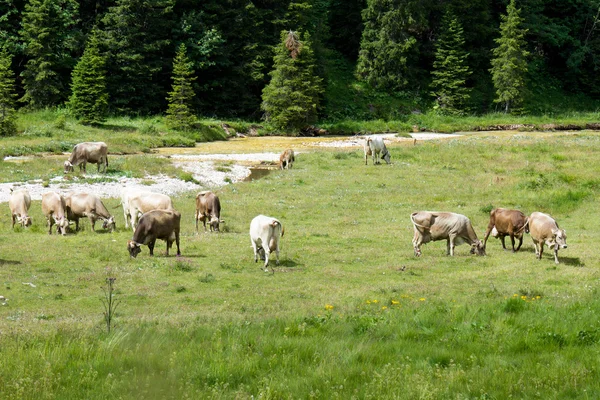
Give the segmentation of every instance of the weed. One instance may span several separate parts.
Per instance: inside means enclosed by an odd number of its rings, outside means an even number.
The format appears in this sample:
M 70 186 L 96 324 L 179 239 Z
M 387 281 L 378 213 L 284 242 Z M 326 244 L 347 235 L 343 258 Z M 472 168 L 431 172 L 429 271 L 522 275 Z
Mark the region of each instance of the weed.
M 103 289 L 105 297 L 102 300 L 104 308 L 104 319 L 106 324 L 107 332 L 110 334 L 117 307 L 120 301 L 114 299 L 114 283 L 116 280 L 116 278 L 109 275 L 105 280 L 106 285 Z

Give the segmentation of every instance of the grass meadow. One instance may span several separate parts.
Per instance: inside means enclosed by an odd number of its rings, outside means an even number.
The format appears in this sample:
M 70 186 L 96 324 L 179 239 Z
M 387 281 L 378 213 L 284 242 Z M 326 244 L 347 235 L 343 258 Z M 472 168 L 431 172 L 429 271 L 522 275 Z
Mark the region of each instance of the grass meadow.
M 11 231 L 8 204 L 0 204 L 0 294 L 8 300 L 0 308 L 0 398 L 5 399 L 223 399 L 276 399 L 299 398 L 330 399 L 530 399 L 537 398 L 600 399 L 600 219 L 597 208 L 600 189 L 600 133 L 585 130 L 577 133 L 508 133 L 470 135 L 460 138 L 390 146 L 393 165 L 364 165 L 362 150 L 325 150 L 300 153 L 291 171 L 275 171 L 260 180 L 229 185 L 216 191 L 220 197 L 226 226 L 223 233 L 194 235 L 194 192 L 173 198 L 182 215 L 181 257 L 164 257 L 165 243 L 159 240 L 152 258 L 145 246 L 137 259 L 130 259 L 125 246 L 133 232 L 125 229 L 118 199 L 105 199 L 105 204 L 117 217 L 116 233 L 92 232 L 86 220 L 81 232 L 63 237 L 46 233 L 39 200 L 32 204 L 33 227 Z M 482 239 L 490 211 L 494 207 L 518 208 L 528 214 L 536 210 L 550 213 L 567 232 L 569 249 L 559 251 L 559 266 L 547 249 L 542 260 L 536 260 L 531 239 L 527 234 L 520 253 L 504 252 L 499 241 L 490 237 L 485 258 L 470 255 L 468 245 L 457 246 L 455 257 L 445 256 L 446 242 L 427 243 L 420 258 L 413 257 L 411 212 L 422 210 L 454 211 L 468 216 Z M 281 261 L 274 274 L 264 273 L 254 261 L 248 233 L 250 220 L 260 213 L 279 218 L 286 230 L 281 242 Z M 102 301 L 107 277 L 113 278 L 118 304 L 112 331 L 107 334 Z M 37 158 L 19 165 L 24 180 L 33 171 L 62 173 L 62 159 Z M 124 156 L 114 155 L 115 170 L 127 167 L 137 174 L 146 169 Z M 145 155 L 143 163 L 152 163 L 152 156 Z

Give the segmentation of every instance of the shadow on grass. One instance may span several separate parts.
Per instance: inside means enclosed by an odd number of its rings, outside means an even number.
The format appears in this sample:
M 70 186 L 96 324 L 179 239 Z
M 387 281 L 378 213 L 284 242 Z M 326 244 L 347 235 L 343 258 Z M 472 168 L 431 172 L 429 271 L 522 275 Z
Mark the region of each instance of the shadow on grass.
M 10 260 L 8 260 L 0 259 L 0 266 L 3 265 L 20 265 L 21 263 L 20 261 Z
M 576 257 L 561 257 L 560 255 L 558 256 L 560 264 L 564 264 L 577 267 L 584 267 L 585 263 L 580 260 L 580 258 Z
M 117 132 L 133 132 L 137 130 L 138 130 L 138 128 L 129 126 L 116 125 L 108 124 L 99 124 L 93 126 L 96 128 L 110 130 Z

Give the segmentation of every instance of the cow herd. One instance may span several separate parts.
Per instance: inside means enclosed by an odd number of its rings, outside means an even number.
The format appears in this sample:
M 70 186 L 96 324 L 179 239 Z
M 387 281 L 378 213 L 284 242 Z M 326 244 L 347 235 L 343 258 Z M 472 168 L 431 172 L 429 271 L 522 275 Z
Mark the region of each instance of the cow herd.
M 502 245 L 506 251 L 505 237 L 510 236 L 513 253 L 522 247 L 524 233 L 530 233 L 535 247 L 536 258 L 541 259 L 545 244 L 554 251 L 554 260 L 558 264 L 558 249 L 567 248 L 565 232 L 550 215 L 535 211 L 528 217 L 520 211 L 498 208 L 490 211 L 490 219 L 483 241 L 479 240 L 469 218 L 461 214 L 446 212 L 421 211 L 412 213 L 410 219 L 414 229 L 414 234 L 412 242 L 415 256 L 421 256 L 421 245 L 432 241 L 447 240 L 447 255 L 453 256 L 455 246 L 467 242 L 471 247 L 471 254 L 485 255 L 487 242 L 490 235 L 501 239 Z M 169 196 L 136 188 L 125 188 L 120 195 L 126 229 L 131 226 L 134 236 L 126 243 L 129 254 L 133 259 L 140 253 L 142 245 L 147 245 L 152 256 L 157 238 L 167 242 L 166 255 L 175 241 L 180 256 L 180 230 L 181 214 L 175 210 Z M 93 194 L 68 192 L 64 196 L 56 192 L 47 192 L 42 195 L 42 211 L 47 220 L 48 234 L 52 234 L 52 226 L 56 225 L 57 233 L 65 235 L 70 221 L 75 222 L 75 231 L 79 230 L 79 219 L 87 217 L 94 232 L 96 221 L 103 220 L 102 228 L 112 232 L 116 226 L 114 217 L 108 211 L 99 197 Z M 277 265 L 279 261 L 279 239 L 285 234 L 281 221 L 260 214 L 251 221 L 249 233 L 256 263 L 259 257 L 264 261 L 263 269 L 267 271 L 270 253 L 275 252 Z M 84 142 L 76 145 L 69 159 L 64 163 L 65 173 L 70 172 L 76 164 L 85 172 L 86 163 L 95 163 L 106 172 L 108 164 L 106 143 L 100 142 Z M 218 232 L 223 221 L 221 217 L 221 205 L 218 197 L 212 191 L 201 191 L 196 197 L 195 228 L 198 233 L 198 221 L 202 222 L 207 232 L 207 221 L 210 231 Z M 31 202 L 31 197 L 26 189 L 11 190 L 9 203 L 12 219 L 12 228 L 17 223 L 25 227 L 33 224 L 28 212 Z M 364 140 L 365 165 L 370 155 L 374 164 L 380 163 L 378 157 L 390 163 L 390 154 L 381 138 L 375 137 Z M 290 169 L 295 161 L 294 150 L 288 148 L 280 155 L 279 169 Z M 520 241 L 515 249 L 515 238 Z

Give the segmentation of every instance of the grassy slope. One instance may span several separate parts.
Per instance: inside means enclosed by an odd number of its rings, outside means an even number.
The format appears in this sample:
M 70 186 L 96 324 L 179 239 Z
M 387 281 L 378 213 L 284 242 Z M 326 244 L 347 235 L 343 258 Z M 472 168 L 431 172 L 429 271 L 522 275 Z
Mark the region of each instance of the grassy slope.
M 600 334 L 598 288 L 598 217 L 600 134 L 584 132 L 572 135 L 527 133 L 515 136 L 479 136 L 391 148 L 394 165 L 364 166 L 360 152 L 317 152 L 300 154 L 292 171 L 276 172 L 259 181 L 236 184 L 219 190 L 227 232 L 193 236 L 193 192 L 174 200 L 183 215 L 182 258 L 163 257 L 164 243 L 157 244 L 157 257 L 150 258 L 146 247 L 136 260 L 129 260 L 125 246 L 132 233 L 123 229 L 113 234 L 94 234 L 88 230 L 62 238 L 45 234 L 39 201 L 32 204 L 33 228 L 11 232 L 6 204 L 0 211 L 0 248 L 1 294 L 10 300 L 0 310 L 0 383 L 3 398 L 210 398 L 307 398 L 534 398 L 596 398 L 600 396 L 599 371 Z M 452 210 L 469 216 L 481 237 L 492 205 L 519 208 L 528 213 L 537 210 L 551 213 L 567 231 L 569 248 L 558 253 L 562 264 L 555 266 L 549 253 L 536 261 L 529 236 L 521 253 L 502 252 L 499 242 L 492 239 L 483 258 L 468 255 L 468 246 L 459 246 L 455 258 L 445 257 L 445 242 L 425 244 L 422 258 L 412 256 L 410 213 L 420 209 Z M 253 261 L 247 230 L 250 219 L 258 213 L 277 216 L 287 229 L 282 241 L 282 264 L 273 275 L 263 273 Z M 102 320 L 101 288 L 107 275 L 115 276 L 120 303 L 114 332 L 107 336 Z M 121 211 L 115 210 L 119 227 L 123 227 Z M 116 199 L 106 201 L 110 210 L 119 203 Z

